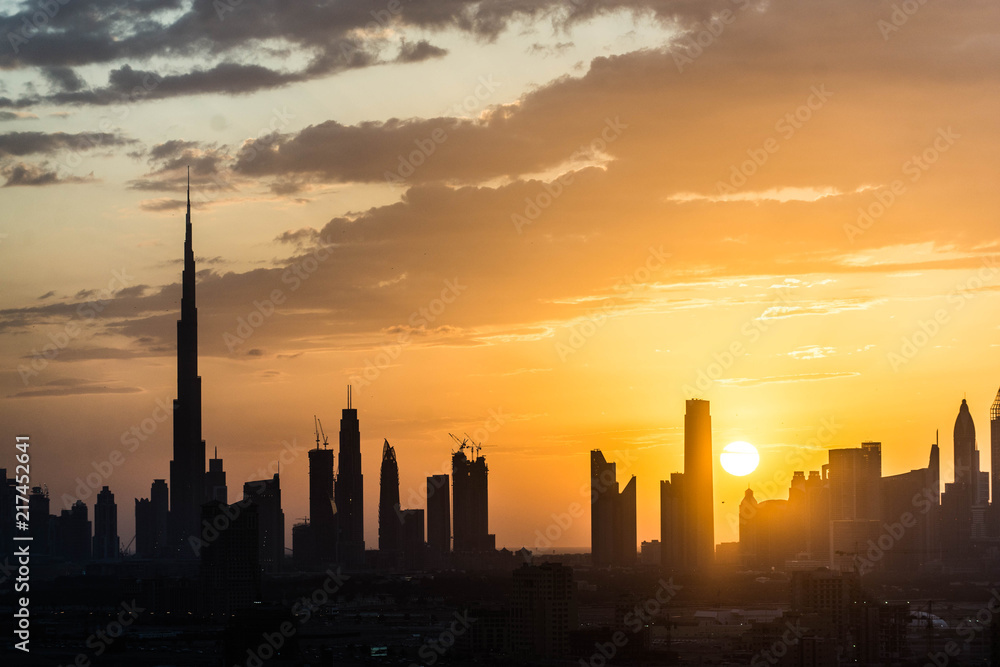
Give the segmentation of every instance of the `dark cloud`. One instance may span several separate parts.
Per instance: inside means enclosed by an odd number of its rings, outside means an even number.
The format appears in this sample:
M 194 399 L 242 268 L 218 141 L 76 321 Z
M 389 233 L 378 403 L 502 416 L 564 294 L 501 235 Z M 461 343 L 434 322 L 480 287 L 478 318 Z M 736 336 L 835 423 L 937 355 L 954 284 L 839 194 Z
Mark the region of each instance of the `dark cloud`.
M 136 142 L 117 133 L 89 132 L 73 133 L 15 132 L 0 134 L 0 157 L 13 156 L 17 157 L 35 154 L 45 154 L 50 155 L 65 150 L 80 151 L 128 145 Z
M 22 112 L 0 111 L 0 121 L 27 120 L 34 120 L 38 119 L 38 116 L 32 113 Z
M 72 68 L 61 66 L 47 67 L 42 70 L 43 76 L 60 92 L 74 92 L 79 90 L 85 86 L 86 82 L 76 74 Z
M 399 62 L 412 63 L 445 56 L 448 52 L 447 50 L 433 45 L 425 40 L 421 40 L 415 43 L 403 42 L 396 60 Z
M 60 176 L 57 170 L 50 168 L 46 162 L 41 165 L 34 165 L 21 162 L 0 166 L 0 173 L 6 180 L 2 187 L 31 186 L 44 186 L 71 183 L 85 183 L 94 181 L 93 175 L 86 177 Z

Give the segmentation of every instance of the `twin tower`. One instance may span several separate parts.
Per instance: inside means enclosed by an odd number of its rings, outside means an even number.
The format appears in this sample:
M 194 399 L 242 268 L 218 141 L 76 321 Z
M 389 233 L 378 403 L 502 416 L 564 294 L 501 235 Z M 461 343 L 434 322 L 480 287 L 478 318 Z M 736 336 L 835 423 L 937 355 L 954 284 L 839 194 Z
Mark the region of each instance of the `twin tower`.
M 661 539 L 661 560 L 667 570 L 693 572 L 708 568 L 714 562 L 713 453 L 710 409 L 708 400 L 692 399 L 686 402 L 684 437 L 684 473 L 671 473 L 670 480 L 660 481 Z M 636 563 L 636 478 L 633 474 L 624 489 L 620 489 L 616 474 L 617 463 L 607 461 L 601 450 L 592 450 L 591 455 L 592 563 L 597 567 L 613 565 L 626 566 Z

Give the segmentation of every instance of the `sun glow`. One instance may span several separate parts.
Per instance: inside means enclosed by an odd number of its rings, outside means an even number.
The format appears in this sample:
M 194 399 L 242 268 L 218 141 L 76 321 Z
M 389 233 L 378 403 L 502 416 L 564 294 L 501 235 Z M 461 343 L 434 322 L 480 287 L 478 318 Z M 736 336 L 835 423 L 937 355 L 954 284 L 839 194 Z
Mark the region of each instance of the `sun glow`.
M 746 476 L 755 470 L 759 462 L 759 455 L 755 447 L 746 441 L 735 441 L 725 447 L 720 457 L 720 462 L 724 470 L 733 476 Z

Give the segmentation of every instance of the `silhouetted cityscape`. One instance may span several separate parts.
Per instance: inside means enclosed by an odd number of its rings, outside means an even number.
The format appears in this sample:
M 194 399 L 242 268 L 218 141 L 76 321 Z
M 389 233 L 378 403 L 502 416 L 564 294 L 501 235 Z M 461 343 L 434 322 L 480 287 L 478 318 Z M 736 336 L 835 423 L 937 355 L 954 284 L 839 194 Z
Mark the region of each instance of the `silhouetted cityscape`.
M 173 452 L 168 479 L 152 479 L 149 498 L 134 499 L 135 544 L 119 544 L 117 499 L 108 485 L 97 492 L 92 522 L 84 501 L 51 515 L 48 489 L 34 485 L 29 494 L 34 642 L 31 659 L 40 664 L 187 664 L 472 664 L 645 664 L 916 665 L 961 655 L 961 663 L 998 664 L 1000 637 L 990 591 L 981 602 L 990 614 L 969 612 L 967 603 L 1000 566 L 1000 515 L 996 503 L 999 477 L 982 471 L 970 406 L 962 399 L 954 427 L 954 480 L 941 485 L 941 449 L 937 440 L 927 448 L 927 467 L 883 477 L 881 443 L 830 449 L 822 469 L 779 471 L 774 480 L 789 479 L 786 498 L 759 499 L 750 484 L 738 506 L 738 543 L 715 543 L 712 419 L 708 400 L 688 399 L 684 419 L 684 470 L 659 481 L 660 540 L 637 542 L 637 475 L 619 480 L 617 465 L 598 448 L 590 452 L 590 553 L 537 554 L 498 548 L 489 524 L 489 468 L 479 442 L 452 435 L 451 474 L 427 475 L 425 508 L 402 507 L 399 457 L 387 439 L 383 440 L 379 485 L 377 549 L 365 548 L 361 421 L 349 385 L 335 453 L 318 417 L 314 418 L 315 446 L 308 454 L 309 516 L 291 526 L 292 544 L 287 546 L 280 474 L 244 483 L 241 497 L 232 503 L 219 451 L 207 461 L 203 434 L 191 196 L 187 195 L 180 318 L 177 323 L 177 396 L 173 408 Z M 0 506 L 5 592 L 15 591 L 15 506 L 20 482 L 3 470 Z M 1000 457 L 1000 392 L 991 409 L 991 456 Z M 553 516 L 557 524 L 585 514 Z

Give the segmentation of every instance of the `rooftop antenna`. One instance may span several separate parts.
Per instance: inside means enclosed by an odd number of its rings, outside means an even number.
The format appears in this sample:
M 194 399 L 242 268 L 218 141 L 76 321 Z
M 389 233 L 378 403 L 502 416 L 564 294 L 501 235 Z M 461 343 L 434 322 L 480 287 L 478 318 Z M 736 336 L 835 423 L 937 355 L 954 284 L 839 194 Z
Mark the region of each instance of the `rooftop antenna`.
M 351 409 L 352 405 L 351 398 L 351 385 L 348 385 L 348 409 Z

